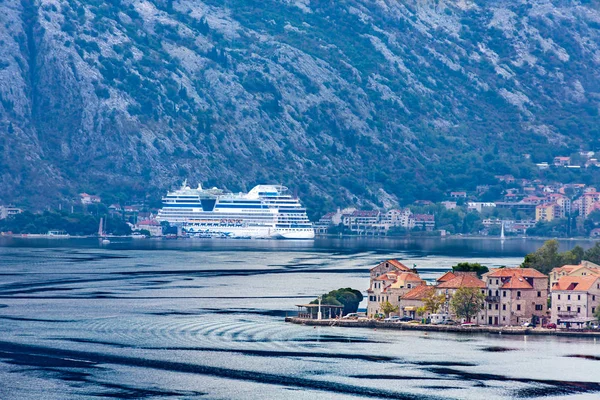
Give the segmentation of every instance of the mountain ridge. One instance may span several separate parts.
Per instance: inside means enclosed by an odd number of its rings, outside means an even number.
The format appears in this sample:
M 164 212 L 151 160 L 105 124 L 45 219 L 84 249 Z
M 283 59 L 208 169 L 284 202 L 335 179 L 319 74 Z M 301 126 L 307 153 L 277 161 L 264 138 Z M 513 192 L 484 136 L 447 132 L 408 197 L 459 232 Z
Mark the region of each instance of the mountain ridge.
M 600 148 L 598 121 L 600 12 L 596 3 L 537 0 L 509 1 L 273 1 L 117 1 L 38 0 L 1 2 L 0 51 L 8 56 L 0 66 L 0 190 L 3 202 L 22 201 L 40 205 L 71 197 L 79 190 L 157 195 L 184 178 L 234 190 L 247 190 L 256 182 L 278 182 L 294 188 L 315 211 L 350 203 L 406 203 L 418 198 L 439 199 L 445 191 L 491 182 L 495 174 L 511 173 L 517 177 L 536 176 L 535 166 L 521 155 L 530 152 L 533 161 L 545 161 L 561 152 Z M 568 179 L 593 180 L 583 172 Z

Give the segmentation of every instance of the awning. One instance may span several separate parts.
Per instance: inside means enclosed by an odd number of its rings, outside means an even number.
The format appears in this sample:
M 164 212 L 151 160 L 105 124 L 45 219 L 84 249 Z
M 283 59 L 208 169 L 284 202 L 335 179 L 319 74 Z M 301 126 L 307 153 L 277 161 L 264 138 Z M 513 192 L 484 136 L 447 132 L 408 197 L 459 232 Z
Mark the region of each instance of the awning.
M 402 309 L 405 311 L 416 311 L 417 307 L 415 306 L 407 306 Z
M 559 324 L 566 323 L 578 323 L 578 324 L 590 322 L 598 320 L 595 318 L 590 318 L 580 317 L 578 318 L 563 319 L 559 319 Z

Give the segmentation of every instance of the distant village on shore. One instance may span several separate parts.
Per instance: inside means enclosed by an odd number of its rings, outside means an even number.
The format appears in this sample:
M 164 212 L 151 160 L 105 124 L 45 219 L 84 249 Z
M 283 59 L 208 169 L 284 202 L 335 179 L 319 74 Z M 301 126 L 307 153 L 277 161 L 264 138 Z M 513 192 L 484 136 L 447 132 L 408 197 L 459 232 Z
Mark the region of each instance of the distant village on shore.
M 351 207 L 329 211 L 313 223 L 316 235 L 349 236 L 436 236 L 459 235 L 490 236 L 577 237 L 600 238 L 600 193 L 596 187 L 583 183 L 563 183 L 550 179 L 518 179 L 511 175 L 496 175 L 494 184 L 477 186 L 474 190 L 456 190 L 445 193 L 445 198 L 437 202 L 419 199 L 401 209 L 386 201 L 379 208 L 362 209 Z M 82 193 L 67 206 L 45 212 L 60 214 L 72 220 L 75 214 L 80 216 L 75 235 L 93 235 L 99 222 L 84 218 L 89 215 L 111 221 L 107 229 L 117 235 L 141 232 L 146 236 L 172 235 L 177 233 L 157 220 L 157 202 L 152 206 L 145 202 L 109 199 L 105 200 L 95 194 Z M 28 210 L 14 205 L 0 205 L 0 232 L 33 233 L 41 234 L 57 228 L 46 224 L 49 219 L 40 217 L 44 212 L 33 212 L 31 217 L 22 219 L 23 226 L 12 226 L 3 222 Z M 555 157 L 552 163 L 539 163 L 534 165 L 541 171 L 549 170 L 550 176 L 558 176 L 562 169 L 600 168 L 600 163 L 592 151 L 582 151 L 573 155 Z
M 596 188 L 582 183 L 565 184 L 558 182 L 548 183 L 541 180 L 516 179 L 513 175 L 497 175 L 495 185 L 478 185 L 474 191 L 457 190 L 446 193 L 446 199 L 437 203 L 427 200 L 416 200 L 412 205 L 399 209 L 393 208 L 389 209 L 365 210 L 351 207 L 330 212 L 321 217 L 315 224 L 316 234 L 347 234 L 364 236 L 424 235 L 464 234 L 490 236 L 499 236 L 503 230 L 507 236 L 520 235 L 547 237 L 600 237 L 600 194 Z M 592 152 L 580 152 L 578 162 L 571 157 L 555 157 L 553 164 L 541 163 L 536 165 L 540 170 L 567 168 L 571 169 L 588 168 L 599 168 L 600 164 Z

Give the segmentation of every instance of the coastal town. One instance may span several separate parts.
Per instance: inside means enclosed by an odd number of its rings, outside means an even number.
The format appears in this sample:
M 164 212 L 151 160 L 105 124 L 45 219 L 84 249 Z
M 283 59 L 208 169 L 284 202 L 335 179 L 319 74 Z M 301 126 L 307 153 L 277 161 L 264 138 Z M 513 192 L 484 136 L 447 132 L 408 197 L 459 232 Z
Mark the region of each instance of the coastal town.
M 556 156 L 552 162 L 532 163 L 541 175 L 536 179 L 521 179 L 509 174 L 493 176 L 493 183 L 467 188 L 456 188 L 446 192 L 436 200 L 418 199 L 401 207 L 391 200 L 382 200 L 378 205 L 341 207 L 321 215 L 312 210 L 306 209 L 316 236 L 368 236 L 372 237 L 391 236 L 461 236 L 508 237 L 512 236 L 600 238 L 600 189 L 587 183 L 563 183 L 556 178 L 564 171 L 596 170 L 600 165 L 593 151 L 581 151 L 570 156 Z M 107 234 L 130 235 L 134 233 L 145 237 L 182 236 L 182 232 L 172 225 L 172 221 L 159 217 L 162 202 L 111 195 L 103 196 L 83 192 L 54 209 L 36 210 L 12 204 L 0 205 L 0 232 L 28 235 L 64 231 L 72 236 L 89 236 L 95 233 L 98 221 L 92 224 L 89 215 L 109 222 Z M 65 223 L 74 219 L 85 220 L 89 225 Z M 52 226 L 48 221 L 62 218 L 62 226 Z M 16 217 L 25 212 L 27 216 Z
M 350 320 L 380 321 L 384 323 L 409 324 L 414 328 L 429 326 L 439 326 L 525 328 L 532 328 L 571 331 L 597 330 L 600 316 L 600 266 L 588 261 L 582 261 L 576 265 L 564 265 L 552 269 L 548 275 L 535 269 L 518 267 L 482 268 L 477 271 L 460 270 L 466 263 L 444 273 L 432 282 L 428 282 L 421 278 L 416 268 L 407 266 L 395 259 L 388 259 L 370 268 L 370 284 L 367 290 L 367 305 L 362 317 L 357 313 L 342 315 L 338 306 L 320 305 L 331 321 Z M 314 303 L 302 306 L 307 309 L 298 316 L 307 320 L 319 319 Z
M 396 236 L 409 235 L 442 236 L 455 234 L 462 235 L 497 236 L 504 232 L 506 236 L 600 237 L 600 193 L 596 187 L 580 183 L 562 183 L 557 181 L 537 179 L 518 179 L 511 175 L 496 175 L 494 184 L 477 186 L 472 190 L 455 190 L 447 192 L 441 201 L 417 200 L 401 209 L 386 204 L 377 209 L 362 209 L 351 207 L 328 212 L 315 223 L 316 234 L 338 234 L 368 236 Z M 600 165 L 593 152 L 583 151 L 571 157 L 555 157 L 553 163 L 539 163 L 535 165 L 541 172 L 546 170 L 558 173 L 561 169 L 576 170 L 584 168 L 598 168 Z

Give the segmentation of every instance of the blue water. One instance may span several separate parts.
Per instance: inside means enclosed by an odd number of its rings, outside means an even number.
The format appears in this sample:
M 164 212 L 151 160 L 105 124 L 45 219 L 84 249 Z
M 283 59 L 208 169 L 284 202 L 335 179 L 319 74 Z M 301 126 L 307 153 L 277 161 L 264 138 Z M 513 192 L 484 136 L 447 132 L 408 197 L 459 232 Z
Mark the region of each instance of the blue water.
M 518 265 L 524 255 L 542 243 L 518 239 L 505 241 L 466 239 L 406 241 L 390 240 L 321 240 L 310 242 L 235 240 L 114 241 L 106 247 L 93 240 L 51 241 L 0 238 L 0 399 L 78 399 L 101 398 L 156 399 L 232 399 L 432 398 L 451 399 L 554 398 L 600 399 L 600 345 L 593 340 L 519 336 L 465 335 L 338 328 L 316 328 L 283 323 L 284 317 L 297 311 L 295 305 L 309 302 L 318 294 L 341 287 L 368 288 L 368 268 L 386 258 L 398 258 L 408 265 L 416 264 L 424 279 L 433 280 L 457 261 L 479 261 L 489 266 Z

